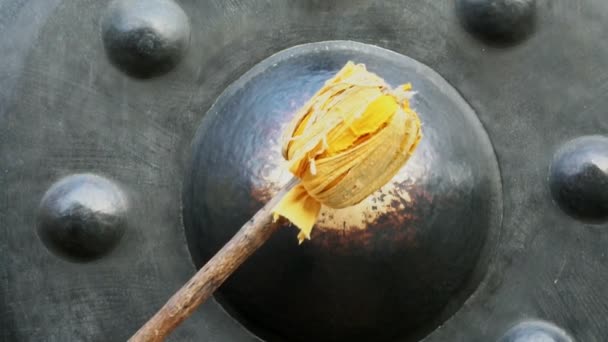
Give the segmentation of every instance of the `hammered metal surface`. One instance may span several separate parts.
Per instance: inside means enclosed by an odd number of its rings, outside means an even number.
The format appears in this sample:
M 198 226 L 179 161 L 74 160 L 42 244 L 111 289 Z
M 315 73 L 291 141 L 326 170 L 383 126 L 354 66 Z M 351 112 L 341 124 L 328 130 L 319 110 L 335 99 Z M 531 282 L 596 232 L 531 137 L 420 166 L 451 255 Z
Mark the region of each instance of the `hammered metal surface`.
M 357 205 L 339 210 L 326 208 L 321 211 L 310 240 L 298 246 L 295 229 L 286 223 L 219 291 L 221 302 L 231 308 L 250 329 L 272 341 L 371 341 L 416 340 L 426 335 L 454 313 L 480 283 L 496 245 L 502 214 L 500 175 L 490 141 L 472 109 L 447 82 L 429 68 L 410 58 L 375 46 L 345 41 L 331 41 L 301 45 L 282 51 L 261 62 L 225 90 L 202 120 L 193 143 L 192 162 L 184 184 L 184 220 L 188 244 L 196 265 L 200 267 L 232 237 L 244 222 L 291 178 L 280 152 L 282 132 L 305 101 L 349 60 L 361 63 L 393 85 L 411 82 L 418 93 L 411 102 L 422 122 L 424 137 L 411 159 L 388 184 Z M 306 324 L 306 329 L 293 331 L 299 324 Z
M 453 1 L 282 0 L 178 1 L 191 22 L 191 46 L 173 69 L 152 79 L 133 79 L 112 65 L 102 43 L 101 22 L 109 1 L 5 0 L 0 3 L 0 189 L 0 340 L 10 341 L 125 341 L 194 271 L 184 236 L 181 194 L 195 130 L 206 111 L 226 87 L 260 61 L 277 52 L 299 44 L 331 40 L 351 40 L 377 45 L 417 59 L 443 76 L 473 106 L 494 147 L 502 176 L 504 213 L 502 231 L 496 254 L 481 285 L 458 311 L 424 341 L 496 341 L 520 320 L 546 320 L 565 330 L 575 341 L 602 342 L 608 334 L 607 244 L 606 224 L 587 224 L 566 214 L 553 202 L 548 180 L 551 161 L 557 150 L 573 138 L 590 135 L 608 135 L 606 84 L 608 3 L 604 0 L 537 0 L 534 28 L 508 47 L 490 44 L 465 30 Z M 44 193 L 63 176 L 87 172 L 115 180 L 134 203 L 126 215 L 128 229 L 114 250 L 105 257 L 87 264 L 72 263 L 51 254 L 36 236 L 36 211 Z M 175 341 L 253 341 L 258 340 L 212 301 L 206 304 L 169 339 Z

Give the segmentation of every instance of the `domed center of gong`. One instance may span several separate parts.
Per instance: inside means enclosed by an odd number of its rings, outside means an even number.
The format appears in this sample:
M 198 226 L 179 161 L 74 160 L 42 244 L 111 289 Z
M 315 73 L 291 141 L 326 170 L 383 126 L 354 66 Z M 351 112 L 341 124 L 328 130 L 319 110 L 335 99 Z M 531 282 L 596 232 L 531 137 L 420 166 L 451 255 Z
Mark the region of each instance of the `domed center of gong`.
M 284 166 L 280 151 L 281 133 L 300 106 L 349 60 L 364 64 L 393 86 L 410 82 L 418 93 L 411 103 L 422 119 L 424 138 L 412 158 L 388 184 L 358 205 L 340 210 L 323 208 L 311 239 L 298 246 L 296 228 L 285 225 L 221 287 L 216 297 L 238 320 L 264 339 L 271 341 L 386 341 L 422 338 L 452 315 L 471 294 L 482 279 L 500 224 L 502 203 L 499 172 L 490 141 L 472 109 L 446 81 L 428 67 L 408 57 L 377 47 L 351 42 L 325 42 L 299 46 L 279 53 L 261 62 L 225 90 L 202 120 L 193 145 L 192 165 L 184 189 L 184 217 L 189 248 L 196 265 L 200 267 L 292 176 Z

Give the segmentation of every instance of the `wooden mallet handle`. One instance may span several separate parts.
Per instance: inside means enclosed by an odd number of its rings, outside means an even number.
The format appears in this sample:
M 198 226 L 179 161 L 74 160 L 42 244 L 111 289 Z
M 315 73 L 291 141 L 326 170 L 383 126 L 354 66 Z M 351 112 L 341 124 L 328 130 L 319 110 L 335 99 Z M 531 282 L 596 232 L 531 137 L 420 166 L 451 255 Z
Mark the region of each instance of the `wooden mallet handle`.
M 272 210 L 285 194 L 300 182 L 296 179 L 292 179 L 261 209 L 246 223 L 242 227 L 232 239 L 199 270 L 181 289 L 170 298 L 166 304 L 129 339 L 130 342 L 157 341 L 163 341 L 176 327 L 193 313 L 199 305 L 205 302 L 222 283 L 249 257 L 268 240 L 271 235 L 277 230 L 278 225 L 272 223 Z

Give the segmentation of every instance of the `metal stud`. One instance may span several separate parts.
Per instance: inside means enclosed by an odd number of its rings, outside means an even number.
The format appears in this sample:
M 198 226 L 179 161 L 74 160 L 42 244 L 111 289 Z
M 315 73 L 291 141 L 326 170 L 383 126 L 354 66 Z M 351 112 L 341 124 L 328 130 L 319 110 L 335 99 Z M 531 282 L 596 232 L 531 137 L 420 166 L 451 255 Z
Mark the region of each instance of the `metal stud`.
M 49 189 L 44 196 L 39 207 L 37 232 L 42 241 L 49 250 L 59 255 L 75 261 L 88 261 L 98 258 L 112 250 L 118 243 L 125 232 L 128 207 L 128 201 L 124 192 L 113 182 L 102 177 L 90 174 L 78 174 L 69 176 L 60 180 Z
M 583 221 L 591 223 L 601 223 L 608 220 L 608 138 L 601 136 L 587 136 L 572 140 L 566 143 L 555 153 L 550 170 L 549 183 L 552 195 L 557 204 L 568 214 Z
M 185 54 L 190 42 L 190 26 L 188 18 L 180 6 L 170 0 L 116 0 L 109 4 L 102 20 L 102 37 L 108 58 L 117 67 L 133 77 L 144 78 L 160 75 L 172 69 L 178 64 Z
M 456 0 L 456 6 L 457 12 L 463 24 L 468 31 L 474 35 L 489 43 L 498 44 L 509 44 L 517 42 L 525 38 L 534 30 L 536 13 L 536 0 Z

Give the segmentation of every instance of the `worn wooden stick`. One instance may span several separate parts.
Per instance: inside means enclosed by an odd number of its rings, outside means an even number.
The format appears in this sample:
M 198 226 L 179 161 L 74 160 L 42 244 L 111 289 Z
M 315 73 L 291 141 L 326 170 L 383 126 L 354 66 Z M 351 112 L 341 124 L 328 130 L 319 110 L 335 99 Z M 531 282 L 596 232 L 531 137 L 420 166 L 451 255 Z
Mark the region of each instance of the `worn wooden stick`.
M 163 341 L 176 327 L 193 313 L 199 305 L 205 302 L 222 283 L 249 257 L 268 240 L 271 235 L 277 230 L 278 225 L 272 223 L 272 210 L 287 192 L 300 182 L 294 178 L 289 182 L 261 209 L 246 223 L 242 227 L 234 237 L 193 276 L 178 292 L 174 294 L 164 306 L 129 339 L 130 342 L 136 342 Z

